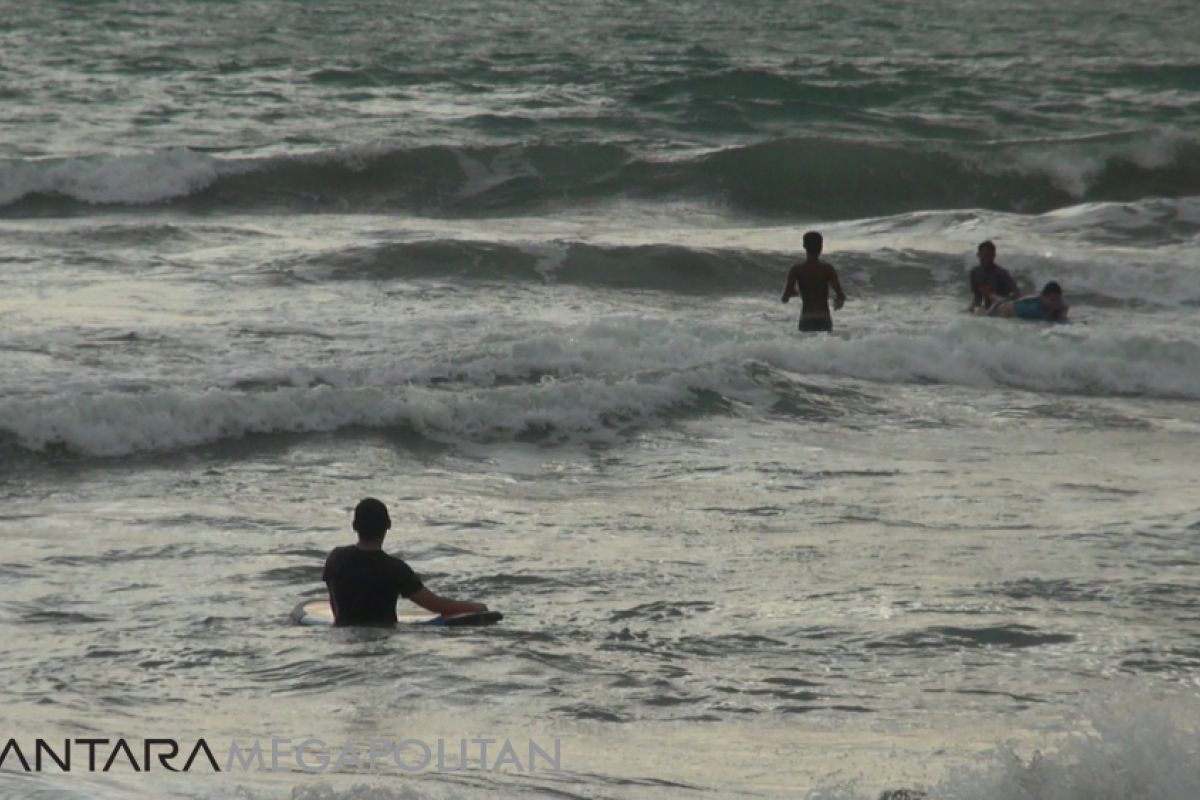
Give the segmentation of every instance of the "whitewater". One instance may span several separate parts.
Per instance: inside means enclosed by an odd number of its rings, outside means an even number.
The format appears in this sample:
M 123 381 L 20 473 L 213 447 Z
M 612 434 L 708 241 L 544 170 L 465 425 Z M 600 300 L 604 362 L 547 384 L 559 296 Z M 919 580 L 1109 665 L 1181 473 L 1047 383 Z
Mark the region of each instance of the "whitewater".
M 110 771 L 31 769 L 0 755 L 0 797 L 377 800 L 503 797 L 680 798 L 1191 800 L 1199 793 L 1200 523 L 1193 467 L 1200 449 L 1200 20 L 1188 3 L 1035 2 L 800 5 L 767 0 L 567 3 L 458 0 L 421 9 L 378 3 L 210 3 L 14 4 L 0 18 L 0 633 L 0 744 L 102 737 L 136 747 Z M 506 618 L 481 630 L 322 631 L 288 624 L 291 607 L 321 595 L 325 554 L 351 541 L 350 510 L 364 496 L 385 500 L 396 524 L 387 541 L 439 593 L 482 599 Z M 508 741 L 561 750 L 552 770 L 494 769 L 495 751 L 464 770 L 341 767 L 204 774 L 135 769 L 142 741 L 160 736 L 226 753 L 235 742 L 327 743 Z M 1073 322 L 1048 326 L 969 316 L 967 275 L 985 238 L 1027 292 L 1060 281 Z M 820 230 L 849 297 L 829 336 L 802 336 L 779 293 L 810 229 Z

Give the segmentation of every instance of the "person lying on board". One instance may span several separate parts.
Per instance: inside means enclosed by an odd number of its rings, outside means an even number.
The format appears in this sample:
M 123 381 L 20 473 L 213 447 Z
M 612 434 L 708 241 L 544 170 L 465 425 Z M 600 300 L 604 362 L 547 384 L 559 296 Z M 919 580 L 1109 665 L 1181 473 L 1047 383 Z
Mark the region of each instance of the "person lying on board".
M 1020 293 L 1018 286 L 1012 275 L 995 261 L 997 249 L 992 241 L 984 241 L 977 247 L 977 255 L 979 259 L 979 265 L 972 269 L 968 277 L 973 299 L 970 309 L 973 313 L 978 308 L 989 308 L 993 303 L 1016 299 Z
M 405 561 L 385 553 L 382 548 L 383 541 L 392 524 L 385 504 L 375 498 L 367 498 L 359 502 L 354 511 L 353 528 L 359 537 L 356 544 L 335 548 L 327 558 L 322 577 L 328 588 L 336 625 L 393 625 L 397 623 L 396 605 L 399 597 L 404 597 L 432 612 L 445 616 L 468 613 L 483 613 L 489 610 L 483 603 L 454 600 L 441 597 L 429 590 Z
M 1069 307 L 1064 301 L 1061 287 L 1055 280 L 1046 284 L 1040 295 L 996 303 L 986 310 L 981 308 L 974 312 L 980 316 L 993 316 L 1050 322 L 1067 322 Z

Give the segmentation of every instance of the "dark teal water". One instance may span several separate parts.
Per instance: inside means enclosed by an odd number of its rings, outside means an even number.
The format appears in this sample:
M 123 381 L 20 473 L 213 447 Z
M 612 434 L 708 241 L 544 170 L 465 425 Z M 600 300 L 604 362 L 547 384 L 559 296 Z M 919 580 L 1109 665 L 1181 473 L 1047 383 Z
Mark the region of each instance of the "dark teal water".
M 1192 195 L 1200 186 L 1194 125 L 1200 73 L 1196 16 L 1186 4 L 1038 3 L 807 4 L 751 2 L 596 3 L 568 12 L 556 3 L 445 3 L 434 10 L 358 1 L 317 6 L 262 3 L 137 5 L 48 3 L 9 15 L 3 33 L 3 93 L 8 124 L 0 135 L 0 200 L 7 215 L 39 212 L 66 199 L 123 206 L 172 201 L 209 210 L 278 204 L 353 210 L 391 208 L 438 213 L 503 213 L 624 197 L 687 197 L 729 204 L 734 211 L 840 218 L 960 206 L 1040 212 L 1084 199 L 1131 201 Z M 465 182 L 493 182 L 492 192 L 462 198 Z M 58 165 L 43 158 L 99 159 Z

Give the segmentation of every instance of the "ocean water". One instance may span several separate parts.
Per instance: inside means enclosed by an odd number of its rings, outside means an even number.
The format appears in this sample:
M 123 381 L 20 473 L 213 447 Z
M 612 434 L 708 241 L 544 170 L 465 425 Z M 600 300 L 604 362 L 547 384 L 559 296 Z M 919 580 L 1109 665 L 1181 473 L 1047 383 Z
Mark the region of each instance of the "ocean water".
M 335 750 L 381 740 L 533 742 L 560 753 L 558 769 L 405 769 L 247 772 L 22 769 L 11 753 L 0 764 L 0 797 L 376 800 L 506 797 L 900 799 L 902 789 L 955 800 L 1192 800 L 1200 794 L 1200 505 L 1195 473 L 1200 446 L 1200 15 L 1192 2 L 815 2 L 672 0 L 295 3 L 289 2 L 0 2 L 0 744 L 99 737 L 211 743 L 319 739 Z M 396 526 L 388 540 L 439 593 L 483 600 L 507 616 L 499 627 L 475 630 L 326 631 L 289 625 L 291 606 L 321 594 L 320 569 L 329 548 L 350 542 L 350 509 L 369 494 L 389 503 Z M 1028 287 L 1061 281 L 1075 322 L 1054 328 L 966 316 L 966 275 L 984 238 Z M 778 294 L 805 230 L 819 229 L 850 297 L 832 336 L 802 337 Z

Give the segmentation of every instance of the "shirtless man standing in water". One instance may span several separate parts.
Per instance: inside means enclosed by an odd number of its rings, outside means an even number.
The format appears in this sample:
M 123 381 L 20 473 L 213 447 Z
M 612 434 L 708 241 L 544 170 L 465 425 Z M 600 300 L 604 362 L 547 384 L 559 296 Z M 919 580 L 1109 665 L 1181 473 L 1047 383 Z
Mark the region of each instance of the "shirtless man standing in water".
M 808 258 L 790 269 L 781 302 L 787 303 L 792 297 L 799 295 L 802 300 L 802 309 L 798 327 L 801 332 L 830 332 L 832 328 L 832 319 L 828 301 L 829 288 L 835 291 L 834 310 L 841 310 L 846 298 L 834 268 L 829 264 L 820 260 L 823 247 L 823 238 L 819 232 L 811 231 L 804 235 L 803 244 Z

